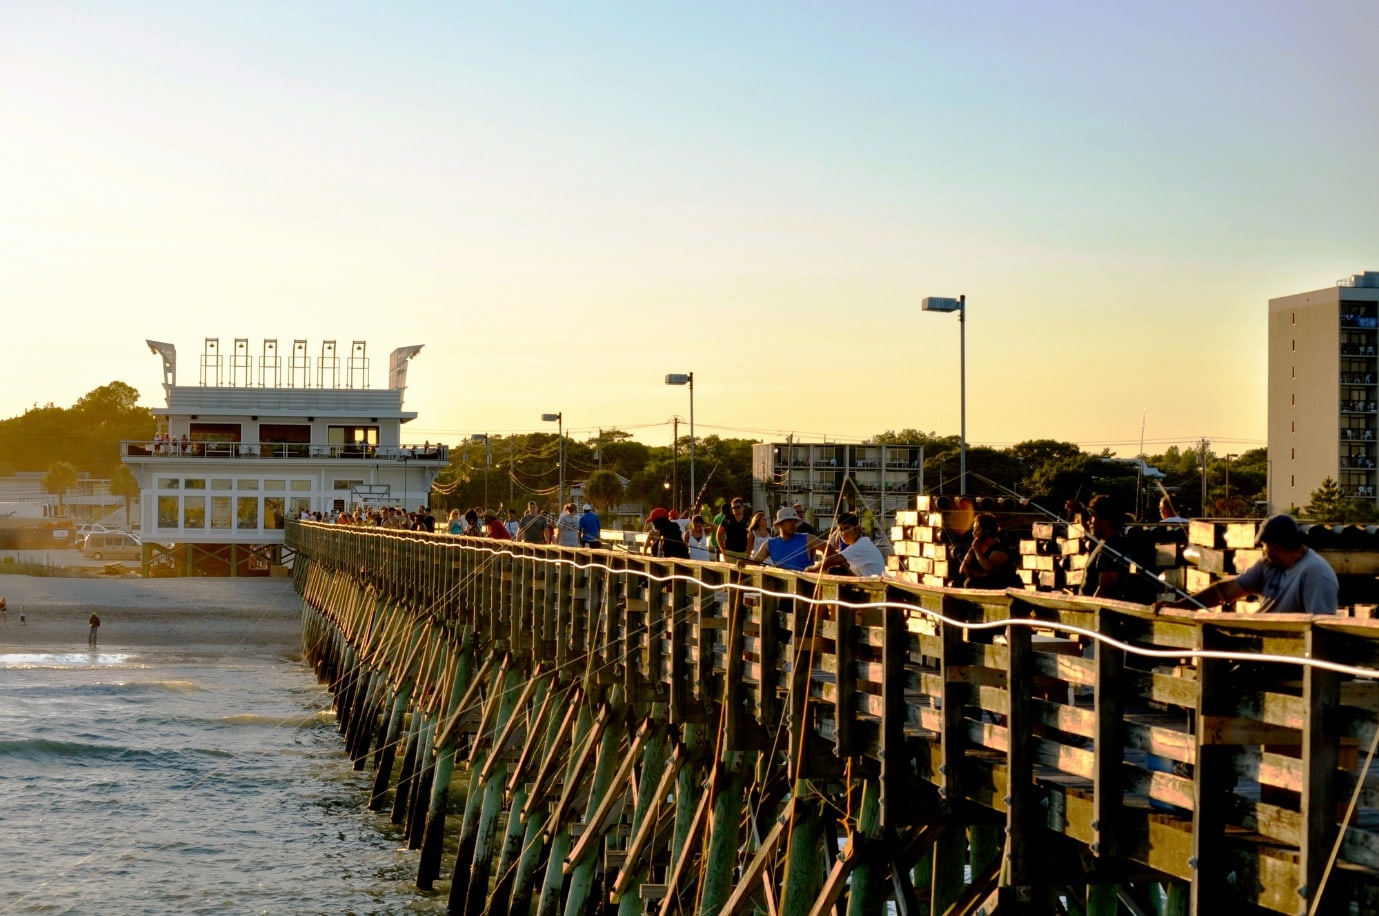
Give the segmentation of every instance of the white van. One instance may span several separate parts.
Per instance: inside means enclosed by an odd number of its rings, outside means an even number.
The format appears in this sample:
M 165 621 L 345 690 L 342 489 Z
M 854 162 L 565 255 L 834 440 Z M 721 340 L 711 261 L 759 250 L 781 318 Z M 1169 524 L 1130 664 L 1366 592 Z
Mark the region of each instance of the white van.
M 96 560 L 113 559 L 140 559 L 142 555 L 142 545 L 140 539 L 131 534 L 122 532 L 96 532 L 88 535 L 82 545 L 82 553 L 87 558 Z

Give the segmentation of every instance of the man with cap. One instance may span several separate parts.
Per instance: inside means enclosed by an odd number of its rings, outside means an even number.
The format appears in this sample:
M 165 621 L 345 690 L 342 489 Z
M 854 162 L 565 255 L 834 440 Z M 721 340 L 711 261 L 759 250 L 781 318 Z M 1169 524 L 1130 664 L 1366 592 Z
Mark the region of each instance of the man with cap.
M 1198 606 L 1215 607 L 1227 602 L 1232 602 L 1247 594 L 1261 595 L 1264 599 L 1260 612 L 1302 612 L 1314 614 L 1335 614 L 1338 607 L 1338 582 L 1336 574 L 1328 562 L 1304 544 L 1302 534 L 1295 520 L 1290 515 L 1280 514 L 1269 517 L 1260 528 L 1256 543 L 1263 548 L 1263 558 L 1239 575 L 1216 583 L 1188 598 L 1155 606 L 1160 607 L 1194 608 Z
M 804 571 L 812 564 L 812 552 L 826 549 L 827 543 L 813 535 L 808 535 L 798 531 L 799 516 L 793 507 L 786 506 L 777 511 L 775 527 L 778 533 L 759 546 L 753 556 L 753 560 L 788 570 Z
M 591 504 L 586 502 L 582 507 L 582 513 L 579 519 L 579 538 L 581 546 L 588 548 L 597 549 L 602 547 L 601 540 L 601 521 L 597 513 L 595 513 Z

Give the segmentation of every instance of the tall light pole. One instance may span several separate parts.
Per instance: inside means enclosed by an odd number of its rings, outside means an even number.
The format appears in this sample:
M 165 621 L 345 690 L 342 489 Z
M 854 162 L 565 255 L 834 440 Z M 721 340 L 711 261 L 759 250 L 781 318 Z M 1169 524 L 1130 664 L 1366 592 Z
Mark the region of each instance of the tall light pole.
M 690 503 L 689 510 L 693 512 L 697 498 L 695 471 L 695 453 L 694 402 L 694 374 L 692 372 L 683 374 L 675 373 L 665 375 L 665 385 L 687 385 L 689 390 L 690 408 L 690 433 L 691 437 L 690 458 Z
M 960 470 L 959 495 L 967 495 L 966 485 L 967 451 L 965 412 L 965 294 L 956 299 L 935 297 L 925 297 L 922 302 L 922 311 L 949 312 L 958 312 L 960 328 Z
M 557 422 L 559 443 L 558 453 L 559 469 L 558 498 L 557 512 L 563 507 L 564 483 L 563 438 L 563 412 L 558 413 L 542 413 L 542 421 L 547 422 Z
M 1232 460 L 1240 457 L 1234 453 L 1229 453 L 1225 455 L 1225 498 L 1229 503 L 1230 495 L 1230 464 Z

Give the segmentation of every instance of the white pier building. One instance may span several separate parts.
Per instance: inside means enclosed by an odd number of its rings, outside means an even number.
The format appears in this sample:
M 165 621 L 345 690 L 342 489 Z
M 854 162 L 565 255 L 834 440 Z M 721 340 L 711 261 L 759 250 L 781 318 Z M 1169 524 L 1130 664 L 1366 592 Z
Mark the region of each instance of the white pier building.
M 313 358 L 306 340 L 294 339 L 284 362 L 276 340 L 265 339 L 255 355 L 247 338 L 236 338 L 227 359 L 217 338 L 205 338 L 197 385 L 177 384 L 177 349 L 170 343 L 147 341 L 150 350 L 162 358 L 166 406 L 152 411 L 160 419 L 158 440 L 122 442 L 122 457 L 139 482 L 145 573 L 171 572 L 182 575 L 263 575 L 282 560 L 285 521 L 318 511 L 328 518 L 357 505 L 394 505 L 412 509 L 427 503 L 434 477 L 448 462 L 448 447 L 439 444 L 406 442 L 401 427 L 417 415 L 402 409 L 408 363 L 423 347 L 403 346 L 390 353 L 386 388 L 370 388 L 370 362 L 365 341 L 352 341 L 346 358 L 338 356 L 336 341 L 324 340 Z

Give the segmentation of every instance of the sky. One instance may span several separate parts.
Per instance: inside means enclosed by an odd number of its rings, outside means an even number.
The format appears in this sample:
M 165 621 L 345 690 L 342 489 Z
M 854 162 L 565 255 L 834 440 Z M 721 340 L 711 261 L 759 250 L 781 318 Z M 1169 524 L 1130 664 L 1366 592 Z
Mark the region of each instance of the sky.
M 195 384 L 203 340 L 308 342 L 367 340 L 373 387 L 386 386 L 388 351 L 423 343 L 408 373 L 406 440 L 457 442 L 473 434 L 553 431 L 540 415 L 559 411 L 573 436 L 618 426 L 650 444 L 669 444 L 672 416 L 690 417 L 688 390 L 664 385 L 666 373 L 692 371 L 698 435 L 857 440 L 890 428 L 959 433 L 960 329 L 956 316 L 921 311 L 923 297 L 966 295 L 967 436 L 973 446 L 1051 437 L 1129 455 L 1208 437 L 1222 453 L 1265 444 L 1268 301 L 1379 267 L 1379 92 L 1379 5 L 1369 2 L 938 2 L 617 4 L 36 2 L 0 0 L 0 289 L 3 300 L 0 417 L 51 402 L 62 407 L 116 379 L 138 387 L 147 406 L 162 406 L 161 365 L 145 338 L 177 345 L 180 384 Z

